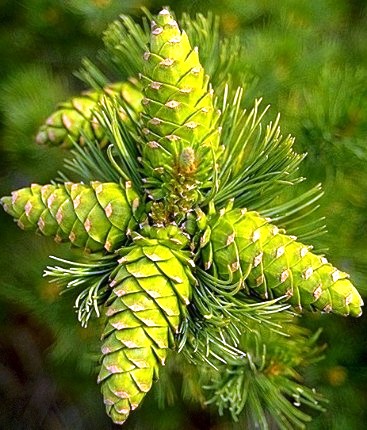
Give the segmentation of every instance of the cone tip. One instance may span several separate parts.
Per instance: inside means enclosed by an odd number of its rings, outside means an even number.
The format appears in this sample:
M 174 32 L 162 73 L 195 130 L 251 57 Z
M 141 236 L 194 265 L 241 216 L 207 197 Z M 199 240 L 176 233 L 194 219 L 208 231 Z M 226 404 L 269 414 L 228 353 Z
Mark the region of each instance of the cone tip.
M 35 142 L 40 145 L 42 145 L 46 143 L 48 139 L 47 132 L 41 129 L 40 129 L 35 138 Z
M 12 198 L 9 196 L 5 196 L 1 198 L 0 199 L 0 204 L 3 208 L 5 212 L 10 213 L 11 207 Z
M 168 6 L 163 6 L 161 12 L 160 10 L 159 15 L 163 16 L 166 15 L 170 15 L 170 11 Z

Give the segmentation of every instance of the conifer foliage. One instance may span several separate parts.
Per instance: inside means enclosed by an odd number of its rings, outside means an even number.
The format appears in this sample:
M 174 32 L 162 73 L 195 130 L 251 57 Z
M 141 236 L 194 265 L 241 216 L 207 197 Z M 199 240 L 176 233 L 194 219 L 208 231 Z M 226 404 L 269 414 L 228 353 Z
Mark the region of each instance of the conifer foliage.
M 303 405 L 321 410 L 319 394 L 302 384 L 297 371 L 318 359 L 317 336 L 297 324 L 297 313 L 310 310 L 355 316 L 361 315 L 362 299 L 346 273 L 335 268 L 307 242 L 323 227 L 308 218 L 321 194 L 319 186 L 290 199 L 287 189 L 304 180 L 296 175 L 303 156 L 292 151 L 293 138 L 280 135 L 279 118 L 263 127 L 266 110 L 260 111 L 260 100 L 256 100 L 251 111 L 243 109 L 243 88 L 235 88 L 229 75 L 235 59 L 226 40 L 220 41 L 212 16 L 182 17 L 187 31 L 181 30 L 171 11 L 165 7 L 155 18 L 149 14 L 141 27 L 125 15 L 105 32 L 104 65 L 131 79 L 111 84 L 99 68 L 86 61 L 80 75 L 92 88 L 89 92 L 61 104 L 40 129 L 36 142 L 47 145 L 59 145 L 70 151 L 65 163 L 66 172 L 54 183 L 46 185 L 33 184 L 1 199 L 3 207 L 23 230 L 34 230 L 59 242 L 67 241 L 84 251 L 80 262 L 61 260 L 62 266 L 47 267 L 46 273 L 66 288 L 80 291 L 76 303 L 80 322 L 85 327 L 92 316 L 105 319 L 98 378 L 107 412 L 115 423 L 123 424 L 132 410 L 138 407 L 156 379 L 170 349 L 189 363 L 196 365 L 210 403 L 217 404 L 220 413 L 228 408 L 235 420 L 243 412 L 261 428 L 270 428 L 272 422 L 285 429 L 300 428 L 311 418 L 299 408 Z M 72 182 L 67 174 L 78 175 L 79 182 Z M 201 51 L 219 55 L 200 55 Z

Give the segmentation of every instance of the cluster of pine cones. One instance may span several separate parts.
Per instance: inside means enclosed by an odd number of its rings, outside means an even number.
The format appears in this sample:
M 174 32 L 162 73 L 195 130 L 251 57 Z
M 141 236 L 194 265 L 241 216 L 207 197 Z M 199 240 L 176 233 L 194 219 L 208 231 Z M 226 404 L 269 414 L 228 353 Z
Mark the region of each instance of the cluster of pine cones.
M 171 12 L 165 8 L 152 20 L 149 51 L 141 53 L 146 67 L 141 72 L 140 81 L 143 91 L 128 82 L 109 85 L 102 92 L 91 91 L 60 105 L 57 111 L 51 115 L 37 136 L 37 142 L 71 148 L 76 145 L 83 148 L 87 139 L 97 142 L 102 152 L 118 146 L 102 126 L 97 113 L 106 97 L 114 100 L 117 116 L 136 137 L 136 146 L 130 155 L 135 159 L 138 153 L 140 185 L 125 170 L 117 182 L 33 184 L 0 199 L 4 209 L 16 220 L 19 227 L 26 230 L 35 230 L 60 242 L 67 241 L 89 253 L 112 254 L 116 256 L 116 264 L 109 277 L 110 296 L 103 307 L 106 323 L 102 338 L 102 360 L 98 379 L 108 413 L 115 423 L 122 424 L 142 400 L 158 377 L 160 365 L 165 363 L 168 349 L 177 349 L 177 335 L 183 320 L 187 317 L 192 295 L 196 287 L 198 271 L 204 271 L 216 279 L 240 286 L 238 293 L 250 301 L 263 301 L 280 298 L 299 310 L 310 309 L 359 317 L 363 301 L 346 274 L 333 267 L 324 257 L 315 254 L 293 236 L 287 234 L 257 212 L 237 206 L 235 198 L 229 198 L 223 207 L 215 207 L 211 197 L 222 188 L 217 178 L 222 166 L 223 155 L 232 149 L 221 138 L 221 114 L 216 105 L 214 92 L 200 60 L 198 48 L 192 46 L 186 33 L 180 29 Z

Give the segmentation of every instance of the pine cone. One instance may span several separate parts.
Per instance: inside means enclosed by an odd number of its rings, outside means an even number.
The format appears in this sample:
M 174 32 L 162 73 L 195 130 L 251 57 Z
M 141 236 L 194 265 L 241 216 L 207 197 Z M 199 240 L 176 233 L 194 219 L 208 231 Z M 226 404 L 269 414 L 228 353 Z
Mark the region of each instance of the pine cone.
M 46 236 L 53 236 L 57 242 L 70 241 L 74 246 L 81 247 L 88 251 L 100 251 L 104 248 L 108 251 L 112 251 L 123 244 L 129 229 L 134 227 L 135 222 L 133 216 L 139 204 L 139 197 L 131 188 L 131 184 L 127 182 L 124 188 L 114 183 L 101 183 L 96 181 L 88 185 L 77 183 L 69 183 L 53 185 L 44 185 L 32 184 L 30 188 L 25 188 L 12 192 L 11 196 L 1 198 L 1 202 L 5 210 L 16 219 L 19 227 L 25 230 L 37 230 Z
M 184 206 L 192 205 L 199 197 L 193 190 L 210 186 L 213 173 L 213 166 L 216 162 L 219 142 L 219 131 L 216 124 L 220 114 L 213 106 L 213 91 L 208 89 L 208 79 L 200 63 L 197 48 L 192 48 L 185 32 L 180 30 L 177 23 L 167 9 L 163 9 L 152 24 L 150 50 L 144 54 L 146 66 L 142 80 L 145 87 L 144 93 L 142 118 L 145 126 L 143 132 L 147 141 L 142 148 L 142 157 L 146 174 L 148 178 L 147 185 L 152 196 L 157 199 L 174 194 L 184 202 Z M 148 181 L 154 177 L 157 181 Z
M 231 95 L 230 89 L 222 94 L 225 113 L 220 120 L 224 127 L 223 148 L 220 144 L 219 113 L 215 107 L 214 96 L 199 60 L 197 48 L 192 48 L 185 32 L 180 30 L 171 13 L 164 8 L 152 23 L 149 51 L 144 54 L 145 69 L 141 77 L 144 87 L 144 98 L 140 109 L 141 93 L 126 83 L 113 84 L 100 92 L 90 92 L 62 104 L 41 129 L 37 141 L 71 148 L 74 141 L 83 146 L 83 135 L 92 144 L 96 140 L 101 148 L 108 142 L 103 127 L 108 129 L 111 145 L 105 156 L 97 151 L 75 151 L 73 170 L 87 182 L 95 172 L 108 180 L 131 179 L 124 185 L 109 182 L 69 183 L 43 186 L 34 184 L 0 200 L 4 209 L 17 220 L 19 228 L 34 230 L 92 252 L 107 251 L 89 258 L 90 263 L 73 263 L 67 268 L 57 267 L 47 273 L 62 280 L 66 288 L 75 287 L 82 289 L 76 301 L 83 326 L 92 314 L 104 309 L 106 324 L 102 339 L 102 354 L 99 381 L 108 413 L 116 424 L 122 424 L 141 402 L 159 373 L 159 365 L 164 363 L 169 349 L 175 349 L 177 341 L 191 362 L 213 365 L 222 361 L 227 366 L 225 374 L 217 373 L 219 380 L 214 398 L 220 409 L 225 405 L 236 417 L 247 402 L 267 426 L 265 414 L 277 418 L 288 428 L 302 427 L 309 417 L 287 402 L 304 393 L 305 404 L 316 407 L 312 389 L 306 392 L 292 380 L 297 374 L 292 356 L 287 358 L 287 351 L 295 350 L 300 357 L 305 339 L 292 330 L 282 337 L 286 360 L 281 382 L 270 383 L 269 367 L 276 374 L 274 345 L 278 348 L 279 342 L 270 338 L 272 329 L 288 325 L 287 306 L 259 299 L 281 298 L 296 306 L 354 316 L 361 315 L 362 300 L 346 274 L 338 270 L 293 237 L 286 234 L 256 212 L 231 208 L 255 201 L 258 193 L 265 191 L 266 198 L 257 200 L 258 206 L 268 204 L 268 196 L 284 184 L 283 178 L 295 174 L 302 157 L 292 152 L 293 138 L 282 140 L 277 123 L 268 126 L 264 137 L 260 130 L 262 115 L 257 117 L 258 102 L 247 118 L 240 113 L 242 88 Z M 117 115 L 127 113 L 112 103 L 110 111 L 100 112 L 100 103 L 105 92 L 124 100 L 136 114 L 142 110 L 140 122 L 116 123 Z M 126 23 L 136 47 L 146 46 L 145 33 Z M 113 115 L 103 126 L 96 121 L 96 112 Z M 233 203 L 215 214 L 214 206 L 228 199 Z M 271 398 L 275 406 L 262 412 L 261 401 Z M 285 208 L 298 205 L 302 199 L 296 198 L 278 210 L 284 215 Z M 306 350 L 313 360 L 317 351 L 309 345 Z M 254 326 L 266 325 L 267 334 Z M 307 192 L 304 207 L 312 203 Z M 140 175 L 138 161 L 142 164 L 144 179 Z M 238 368 L 238 378 L 228 378 Z M 254 376 L 260 383 L 248 384 Z
M 107 322 L 103 337 L 102 349 L 103 357 L 99 378 L 107 412 L 116 424 L 122 424 L 127 418 L 131 410 L 136 408 L 150 389 L 154 380 L 158 378 L 160 364 L 164 365 L 167 354 L 167 349 L 175 347 L 175 339 L 185 307 L 189 303 L 190 291 L 190 282 L 183 264 L 183 253 L 180 260 L 176 255 L 179 251 L 162 244 L 156 239 L 141 239 L 124 251 L 124 256 L 119 260 L 120 264 L 112 275 L 110 284 L 113 289 L 112 297 L 106 312 Z M 175 241 L 170 246 L 176 246 Z
M 107 94 L 111 96 L 124 101 L 130 110 L 131 113 L 136 115 L 141 109 L 141 94 L 136 87 L 128 82 L 122 82 L 109 85 L 102 91 L 88 91 L 80 95 L 60 104 L 55 112 L 46 120 L 45 124 L 41 126 L 36 137 L 36 142 L 40 144 L 46 144 L 52 146 L 59 146 L 72 149 L 74 142 L 82 146 L 85 144 L 85 139 L 95 140 L 99 142 L 100 147 L 104 147 L 108 142 L 105 132 L 95 116 L 95 112 L 102 98 Z M 127 120 L 128 118 L 125 110 L 121 107 L 119 115 Z
M 295 237 L 284 234 L 274 225 L 254 211 L 235 209 L 227 212 L 218 214 L 209 221 L 210 240 L 203 248 L 202 254 L 204 258 L 207 270 L 213 262 L 215 272 L 223 279 L 231 279 L 235 282 L 241 280 L 245 281 L 244 286 L 265 299 L 284 296 L 299 309 L 308 308 L 345 315 L 360 316 L 362 312 L 361 308 L 363 302 L 358 292 L 349 280 L 347 274 L 336 269 L 323 257 L 310 252 L 310 247 L 296 241 Z

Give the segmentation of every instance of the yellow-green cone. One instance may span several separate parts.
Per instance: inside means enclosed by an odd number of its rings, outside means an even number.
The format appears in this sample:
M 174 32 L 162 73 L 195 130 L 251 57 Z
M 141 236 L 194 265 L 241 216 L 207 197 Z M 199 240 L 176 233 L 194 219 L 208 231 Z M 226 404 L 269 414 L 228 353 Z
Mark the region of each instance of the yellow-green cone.
M 40 144 L 46 144 L 52 146 L 59 146 L 72 149 L 74 142 L 82 146 L 85 144 L 85 138 L 98 141 L 100 147 L 105 146 L 108 141 L 104 131 L 95 116 L 95 112 L 102 98 L 107 95 L 124 101 L 131 113 L 136 116 L 141 110 L 141 101 L 142 97 L 141 93 L 135 86 L 128 82 L 122 82 L 108 85 L 103 91 L 87 91 L 80 95 L 60 104 L 55 112 L 51 114 L 44 124 L 40 128 L 35 141 Z M 121 107 L 119 114 L 127 120 L 127 115 L 125 110 Z
M 99 251 L 105 249 L 111 252 L 123 244 L 128 230 L 136 225 L 134 214 L 139 204 L 139 196 L 132 190 L 130 182 L 124 188 L 114 183 L 103 183 L 95 181 L 88 185 L 77 183 L 69 183 L 53 185 L 49 184 L 42 186 L 34 183 L 30 187 L 11 192 L 11 196 L 4 197 L 0 200 L 6 212 L 15 218 L 19 227 L 25 230 L 36 230 L 47 236 L 53 236 L 57 242 L 70 241 L 74 246 L 81 247 L 88 251 Z
M 179 327 L 185 307 L 189 302 L 191 286 L 183 263 L 176 257 L 177 253 L 154 238 L 145 242 L 137 243 L 126 250 L 126 254 L 120 259 L 120 264 L 111 277 L 112 297 L 106 310 L 107 322 L 103 337 L 102 352 L 103 356 L 99 378 L 107 412 L 116 424 L 122 424 L 127 418 L 130 412 L 137 407 L 158 377 L 160 365 L 164 365 L 168 348 L 175 348 L 175 336 Z
M 310 247 L 296 241 L 295 237 L 284 234 L 275 226 L 255 212 L 237 209 L 219 214 L 209 221 L 210 240 L 203 248 L 202 253 L 207 270 L 213 262 L 213 268 L 221 279 L 244 280 L 244 286 L 265 299 L 283 296 L 299 309 L 306 308 L 335 313 L 343 315 L 360 316 L 362 312 L 361 308 L 363 302 L 358 292 L 349 280 L 348 275 L 332 266 L 324 257 L 316 255 L 310 251 Z
M 198 198 L 196 190 L 210 187 L 213 176 L 213 165 L 217 161 L 219 141 L 219 130 L 217 124 L 219 113 L 215 108 L 213 102 L 213 91 L 209 89 L 209 79 L 200 63 L 198 49 L 191 46 L 186 33 L 180 30 L 176 21 L 167 9 L 163 9 L 152 23 L 150 43 L 150 51 L 144 54 L 145 70 L 141 77 L 144 88 L 143 111 L 142 115 L 144 126 L 143 131 L 146 141 L 142 147 L 142 157 L 147 178 L 147 187 L 155 200 L 176 193 L 186 196 L 180 199 L 185 203 L 195 203 Z

